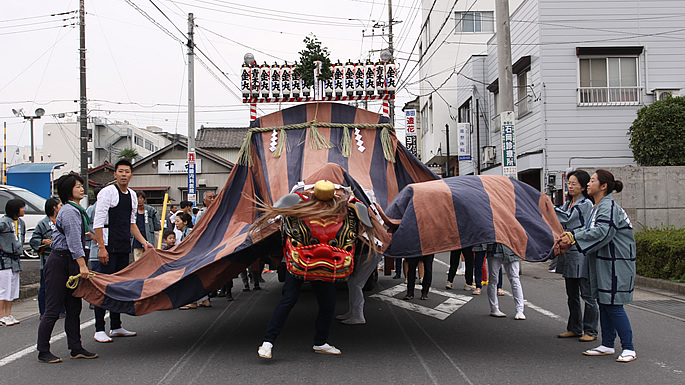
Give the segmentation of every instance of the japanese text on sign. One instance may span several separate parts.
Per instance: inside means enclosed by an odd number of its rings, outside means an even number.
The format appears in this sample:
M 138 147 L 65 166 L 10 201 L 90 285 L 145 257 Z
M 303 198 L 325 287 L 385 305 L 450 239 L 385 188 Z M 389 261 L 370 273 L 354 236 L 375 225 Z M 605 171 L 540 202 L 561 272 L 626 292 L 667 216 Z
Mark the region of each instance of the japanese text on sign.
M 471 143 L 470 128 L 470 123 L 457 123 L 458 139 L 458 161 L 466 161 L 471 160 L 471 151 L 470 147 Z
M 416 110 L 405 110 L 405 116 L 406 120 L 405 129 L 405 134 L 407 137 L 410 136 L 416 136 Z

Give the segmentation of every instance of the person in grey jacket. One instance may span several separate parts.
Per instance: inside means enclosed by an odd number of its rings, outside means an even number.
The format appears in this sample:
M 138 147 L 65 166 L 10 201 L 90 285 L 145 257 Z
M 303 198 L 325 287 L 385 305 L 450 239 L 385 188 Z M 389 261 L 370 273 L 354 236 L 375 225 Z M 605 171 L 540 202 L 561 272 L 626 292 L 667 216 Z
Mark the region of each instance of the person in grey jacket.
M 20 218 L 24 216 L 25 208 L 25 202 L 20 199 L 11 199 L 6 203 L 5 214 L 0 220 L 0 324 L 9 326 L 20 323 L 11 314 L 13 300 L 19 298 L 21 263 L 20 258 L 23 253 L 23 245 L 25 237 L 26 229 L 24 221 Z
M 599 312 L 596 299 L 592 297 L 589 280 L 589 269 L 587 257 L 575 248 L 571 248 L 562 256 L 558 256 L 559 262 L 556 270 L 564 276 L 568 301 L 569 315 L 566 332 L 557 335 L 560 338 L 580 337 L 580 342 L 588 342 L 597 340 Z M 569 201 L 561 207 L 556 207 L 556 214 L 565 231 L 569 231 L 583 228 L 588 220 L 593 208 L 593 203 L 587 192 L 587 185 L 590 179 L 590 175 L 581 169 L 568 173 L 568 189 Z M 585 303 L 584 312 L 581 306 L 581 297 Z
M 629 362 L 637 359 L 632 337 L 632 327 L 623 306 L 632 302 L 636 270 L 636 245 L 631 221 L 625 212 L 613 199 L 612 191 L 621 192 L 624 184 L 615 178 L 609 171 L 599 169 L 591 177 L 587 190 L 596 203 L 588 221 L 583 228 L 567 232 L 558 240 L 561 249 L 571 246 L 576 248 L 587 256 L 590 269 L 590 286 L 593 297 L 597 299 L 599 304 L 602 339 L 601 346 L 583 352 L 588 356 L 611 355 L 615 354 L 614 343 L 618 333 L 623 350 L 617 360 L 619 362 Z
M 32 249 L 38 252 L 40 260 L 40 285 L 37 299 L 41 318 L 45 311 L 45 288 L 43 271 L 46 260 L 51 251 L 52 235 L 55 228 L 54 224 L 58 213 L 62 206 L 62 204 L 58 198 L 51 198 L 46 201 L 44 208 L 46 216 L 38 222 L 29 243 Z
M 139 228 L 141 233 L 147 241 L 156 246 L 155 236 L 157 232 L 161 231 L 161 222 L 157 210 L 151 206 L 146 204 L 146 194 L 142 191 L 137 191 L 136 193 L 138 200 L 136 215 L 136 223 Z M 131 238 L 134 260 L 138 260 L 142 255 L 144 251 L 143 245 L 132 236 Z

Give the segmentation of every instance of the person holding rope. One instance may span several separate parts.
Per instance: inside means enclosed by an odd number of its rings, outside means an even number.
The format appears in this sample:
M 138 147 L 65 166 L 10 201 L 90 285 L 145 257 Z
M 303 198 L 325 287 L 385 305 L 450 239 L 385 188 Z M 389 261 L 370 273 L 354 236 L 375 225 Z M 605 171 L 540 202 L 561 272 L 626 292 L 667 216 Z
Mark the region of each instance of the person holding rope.
M 59 196 L 64 205 L 57 215 L 55 222 L 56 231 L 53 233 L 52 250 L 44 266 L 44 281 L 46 290 L 45 307 L 45 312 L 40 322 L 37 341 L 38 361 L 44 363 L 57 363 L 63 360 L 50 352 L 50 338 L 56 322 L 62 309 L 66 308 L 65 327 L 66 336 L 71 359 L 83 358 L 90 359 L 97 358 L 98 354 L 87 351 L 82 345 L 80 331 L 80 316 L 82 304 L 82 299 L 72 296 L 75 286 L 67 289 L 67 283 L 74 274 L 81 279 L 89 279 L 91 275 L 86 264 L 85 249 L 86 236 L 89 226 L 89 220 L 85 210 L 78 203 L 84 196 L 83 179 L 77 174 L 72 173 L 61 177 L 56 183 Z

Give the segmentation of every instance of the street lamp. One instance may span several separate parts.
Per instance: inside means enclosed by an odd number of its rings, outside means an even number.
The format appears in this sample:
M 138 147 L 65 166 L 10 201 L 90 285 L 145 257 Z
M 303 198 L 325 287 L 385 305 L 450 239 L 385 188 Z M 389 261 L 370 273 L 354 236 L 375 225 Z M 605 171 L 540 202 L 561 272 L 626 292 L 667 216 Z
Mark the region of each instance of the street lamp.
M 33 163 L 35 162 L 34 143 L 34 136 L 33 119 L 39 119 L 45 114 L 45 110 L 41 108 L 35 109 L 35 115 L 31 116 L 26 116 L 22 108 L 18 110 L 12 109 L 13 114 L 17 117 L 22 117 L 26 120 L 30 120 L 30 127 L 31 147 L 31 151 L 30 162 Z

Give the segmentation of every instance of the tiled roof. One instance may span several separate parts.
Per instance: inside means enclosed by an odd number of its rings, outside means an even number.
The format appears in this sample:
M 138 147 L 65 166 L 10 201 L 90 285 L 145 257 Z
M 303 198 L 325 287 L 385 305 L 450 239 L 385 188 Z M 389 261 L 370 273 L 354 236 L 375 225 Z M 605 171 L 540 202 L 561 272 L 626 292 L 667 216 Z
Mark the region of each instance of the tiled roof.
M 238 149 L 241 147 L 249 129 L 250 128 L 244 127 L 233 128 L 231 127 L 202 127 L 197 133 L 195 143 L 196 147 L 203 148 L 219 148 Z

